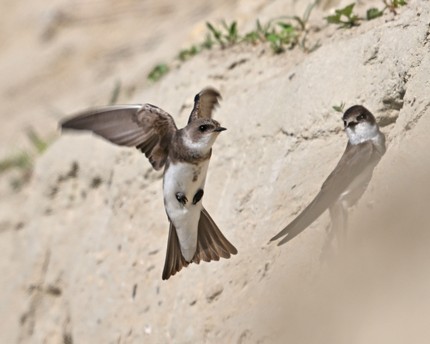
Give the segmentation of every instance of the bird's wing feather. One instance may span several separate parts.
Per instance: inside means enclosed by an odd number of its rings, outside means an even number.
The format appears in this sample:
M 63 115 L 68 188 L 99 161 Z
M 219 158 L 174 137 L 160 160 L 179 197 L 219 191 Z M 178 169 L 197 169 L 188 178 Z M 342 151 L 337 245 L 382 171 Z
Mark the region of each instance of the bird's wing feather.
M 344 153 L 335 168 L 328 177 L 321 187 L 321 192 L 326 190 L 335 195 L 335 197 L 339 197 L 346 189 L 355 178 L 362 174 L 364 170 L 370 167 L 373 163 L 377 150 L 371 141 L 367 141 L 360 144 L 353 145 L 348 143 Z
M 83 112 L 63 121 L 61 124 L 62 129 L 88 130 L 118 145 L 129 146 L 135 146 L 143 152 L 156 170 L 161 169 L 165 164 L 168 154 L 169 145 L 172 137 L 177 129 L 173 119 L 168 113 L 157 107 L 150 104 L 142 105 L 120 105 L 103 107 Z
M 289 241 L 300 233 L 319 217 L 331 204 L 337 200 L 355 178 L 361 174 L 372 162 L 375 159 L 376 149 L 370 141 L 355 145 L 348 144 L 343 155 L 335 168 L 323 184 L 320 191 L 311 203 L 286 227 L 271 239 L 271 241 L 287 236 L 278 243 L 281 245 Z
M 221 97 L 220 93 L 216 90 L 212 88 L 206 88 L 196 95 L 194 99 L 194 105 L 193 109 L 190 114 L 188 123 L 189 123 L 198 118 L 202 118 L 211 119 L 213 111 L 219 103 Z

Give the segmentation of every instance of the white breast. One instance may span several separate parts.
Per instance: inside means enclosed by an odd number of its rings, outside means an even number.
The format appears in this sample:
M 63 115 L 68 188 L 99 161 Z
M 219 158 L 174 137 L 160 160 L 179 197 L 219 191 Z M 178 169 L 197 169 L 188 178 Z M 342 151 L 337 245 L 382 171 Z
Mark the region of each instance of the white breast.
M 380 134 L 379 130 L 377 125 L 373 124 L 373 125 L 367 122 L 362 122 L 360 123 L 359 123 L 352 129 L 348 127 L 346 128 L 346 132 L 348 136 L 350 143 L 354 145 L 362 143 L 369 140 L 373 140 L 377 138 Z
M 178 236 L 182 254 L 187 261 L 190 261 L 193 257 L 196 249 L 197 241 L 198 224 L 202 207 L 202 200 L 194 205 L 193 202 L 193 197 L 199 189 L 204 189 L 204 187 L 209 161 L 209 159 L 197 165 L 182 162 L 178 163 L 171 163 L 164 176 L 163 185 L 163 189 L 166 211 L 169 217 L 176 229 Z M 178 192 L 184 193 L 188 201 L 184 206 L 175 198 Z

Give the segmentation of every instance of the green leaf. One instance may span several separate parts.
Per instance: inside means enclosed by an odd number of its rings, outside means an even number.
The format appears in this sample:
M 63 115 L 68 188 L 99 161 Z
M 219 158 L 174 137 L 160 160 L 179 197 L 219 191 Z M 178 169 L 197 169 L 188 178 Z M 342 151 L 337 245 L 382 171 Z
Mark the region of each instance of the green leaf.
M 16 169 L 25 170 L 30 169 L 32 165 L 32 160 L 30 156 L 26 152 L 22 152 L 22 153 L 12 156 L 6 158 L 0 161 L 0 173 L 2 173 L 8 170 L 18 168 Z
M 347 6 L 342 9 L 341 9 L 334 11 L 338 14 L 343 15 L 349 18 L 351 17 L 352 12 L 355 5 L 355 3 L 353 3 Z
M 235 20 L 230 26 L 229 29 L 229 35 L 236 36 L 237 34 L 237 24 Z
M 339 105 L 335 105 L 331 107 L 337 112 L 343 113 L 344 107 L 345 107 L 345 103 L 343 102 Z
M 112 105 L 116 103 L 119 97 L 121 90 L 121 84 L 120 80 L 116 80 L 108 103 L 110 105 Z
M 367 20 L 371 20 L 381 16 L 383 15 L 383 12 L 380 10 L 376 8 L 371 8 L 367 10 L 366 14 L 366 18 Z
M 194 45 L 190 47 L 191 48 L 181 50 L 178 55 L 178 59 L 183 62 L 198 54 L 201 50 L 202 49 Z
M 392 0 L 391 4 L 393 8 L 397 8 L 401 6 L 407 5 L 407 2 L 404 0 Z
M 168 73 L 169 69 L 168 65 L 164 63 L 162 63 L 157 65 L 148 73 L 147 78 L 147 79 L 153 82 L 155 82 L 161 79 L 164 75 Z
M 326 19 L 328 23 L 333 24 L 341 24 L 342 22 L 340 20 L 340 15 L 336 14 L 334 15 L 333 15 L 325 17 L 325 19 Z
M 243 40 L 246 42 L 252 43 L 253 44 L 257 43 L 260 38 L 260 35 L 255 31 L 251 31 L 244 36 Z
M 267 37 L 266 37 L 269 42 L 276 42 L 280 41 L 280 39 L 278 35 L 271 33 L 272 34 L 268 34 Z
M 211 49 L 214 43 L 213 41 L 210 33 L 207 33 L 205 39 L 201 45 L 202 48 L 207 49 Z
M 266 30 L 263 30 L 263 28 L 259 19 L 257 19 L 256 23 L 256 27 L 257 31 L 262 32 Z
M 303 15 L 303 18 L 298 21 L 301 23 L 303 31 L 305 28 L 305 26 L 308 21 L 312 11 L 313 11 L 314 7 L 317 6 L 320 1 L 321 0 L 315 0 L 314 2 L 308 5 Z
M 279 27 L 280 27 L 284 30 L 289 30 L 293 29 L 293 26 L 291 24 L 283 22 L 279 22 L 277 23 Z
M 335 15 L 332 15 L 325 18 L 326 19 L 328 23 L 341 25 L 341 27 L 351 27 L 357 25 L 360 18 L 352 12 L 355 5 L 354 3 L 353 3 L 341 9 L 336 9 L 335 11 Z
M 32 144 L 34 146 L 38 153 L 43 153 L 46 149 L 48 146 L 48 142 L 44 140 L 31 128 L 30 127 L 27 131 L 27 136 Z
M 206 25 L 209 30 L 213 35 L 216 40 L 217 41 L 221 44 L 223 44 L 221 31 L 217 30 L 211 23 L 207 22 Z
M 293 16 L 293 19 L 296 20 L 296 21 L 299 25 L 300 26 L 300 30 L 305 30 L 306 24 L 307 19 L 303 19 L 298 16 Z

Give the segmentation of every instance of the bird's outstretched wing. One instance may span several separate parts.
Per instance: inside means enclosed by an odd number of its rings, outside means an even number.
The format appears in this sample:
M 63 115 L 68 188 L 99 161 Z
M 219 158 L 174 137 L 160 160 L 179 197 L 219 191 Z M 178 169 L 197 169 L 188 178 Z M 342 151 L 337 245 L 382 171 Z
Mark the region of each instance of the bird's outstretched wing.
M 169 145 L 174 134 L 177 129 L 173 119 L 168 113 L 161 109 L 150 104 L 142 105 L 119 105 L 103 107 L 85 111 L 61 122 L 61 129 L 88 130 L 118 145 L 129 146 L 134 146 L 142 151 L 156 170 L 161 169 L 164 165 L 168 155 Z
M 192 111 L 189 117 L 188 123 L 189 123 L 198 118 L 206 118 L 208 119 L 212 117 L 212 113 L 218 104 L 221 97 L 220 93 L 216 90 L 212 88 L 206 88 L 196 95 L 194 99 L 194 106 Z
M 335 168 L 323 184 L 320 191 L 314 199 L 290 224 L 271 239 L 273 241 L 285 236 L 277 245 L 281 245 L 289 241 L 299 234 L 318 218 L 321 214 L 333 204 L 356 178 L 363 174 L 365 169 L 370 169 L 369 179 L 371 176 L 371 172 L 381 157 L 382 156 L 371 142 L 369 141 L 356 145 L 348 144 L 343 155 Z M 363 180 L 364 185 L 369 181 Z

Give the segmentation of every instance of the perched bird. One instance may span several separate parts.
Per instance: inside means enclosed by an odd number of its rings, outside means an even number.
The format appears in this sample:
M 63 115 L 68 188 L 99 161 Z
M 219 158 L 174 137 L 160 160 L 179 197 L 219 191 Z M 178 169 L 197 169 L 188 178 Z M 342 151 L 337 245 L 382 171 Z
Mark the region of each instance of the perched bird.
M 61 123 L 62 129 L 88 130 L 118 145 L 134 146 L 145 154 L 156 171 L 164 167 L 163 184 L 164 205 L 170 225 L 165 262 L 162 278 L 165 280 L 193 262 L 217 260 L 229 257 L 237 252 L 236 248 L 226 239 L 202 204 L 206 176 L 213 145 L 220 132 L 227 130 L 212 118 L 212 113 L 221 97 L 216 89 L 206 88 L 195 96 L 194 105 L 187 124 L 184 128 L 178 130 L 173 119 L 168 113 L 157 107 L 150 104 L 109 106 L 83 112 L 66 120 Z
M 270 240 L 273 241 L 284 237 L 277 245 L 281 245 L 289 241 L 299 234 L 317 219 L 325 210 L 329 209 L 332 224 L 331 233 L 345 233 L 347 225 L 347 210 L 357 202 L 365 191 L 370 180 L 374 169 L 385 152 L 385 136 L 380 131 L 373 114 L 362 106 L 356 105 L 346 110 L 343 116 L 343 120 L 345 131 L 348 137 L 348 142 L 345 150 L 337 165 L 322 185 L 321 190 L 309 205 L 286 227 Z

